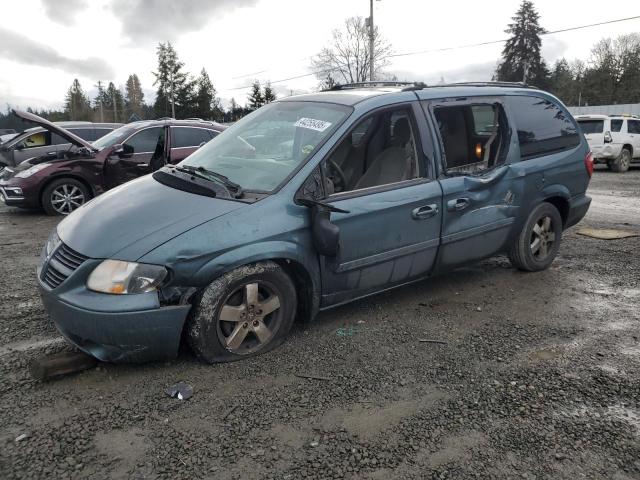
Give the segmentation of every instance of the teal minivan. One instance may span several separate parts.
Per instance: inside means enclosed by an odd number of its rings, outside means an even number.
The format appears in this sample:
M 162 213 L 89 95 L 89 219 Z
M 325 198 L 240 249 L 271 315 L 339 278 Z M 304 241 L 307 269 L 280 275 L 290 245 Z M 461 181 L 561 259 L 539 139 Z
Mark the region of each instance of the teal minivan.
M 328 91 L 283 99 L 263 107 L 236 123 L 182 162 L 110 190 L 73 212 L 60 223 L 45 245 L 37 274 L 44 305 L 60 332 L 76 346 L 103 361 L 140 361 L 173 358 L 183 340 L 206 362 L 232 361 L 265 352 L 282 343 L 294 320 L 314 319 L 317 312 L 498 254 L 507 254 L 515 268 L 527 271 L 545 270 L 558 254 L 563 230 L 581 221 L 591 201 L 585 193 L 593 170 L 591 153 L 574 119 L 558 99 L 540 90 L 519 84 L 475 83 L 429 87 L 420 83 L 374 83 L 343 85 Z

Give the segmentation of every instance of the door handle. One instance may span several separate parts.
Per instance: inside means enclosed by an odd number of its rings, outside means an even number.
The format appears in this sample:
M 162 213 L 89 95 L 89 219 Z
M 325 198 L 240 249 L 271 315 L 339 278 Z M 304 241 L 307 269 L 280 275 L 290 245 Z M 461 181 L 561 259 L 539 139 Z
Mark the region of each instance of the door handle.
M 412 212 L 412 218 L 418 220 L 426 219 L 435 216 L 438 212 L 438 208 L 437 204 L 431 204 L 415 208 Z
M 451 200 L 447 202 L 447 210 L 452 211 L 459 211 L 463 210 L 469 206 L 471 202 L 469 198 L 456 198 L 458 199 Z

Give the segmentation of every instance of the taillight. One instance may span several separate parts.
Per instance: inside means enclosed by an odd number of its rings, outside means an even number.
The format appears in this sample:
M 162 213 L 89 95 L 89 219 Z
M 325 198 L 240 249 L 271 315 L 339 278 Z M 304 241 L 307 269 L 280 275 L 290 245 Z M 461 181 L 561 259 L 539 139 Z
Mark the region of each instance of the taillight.
M 592 152 L 588 152 L 584 159 L 586 171 L 587 171 L 589 177 L 591 178 L 593 173 L 594 167 L 594 162 Z

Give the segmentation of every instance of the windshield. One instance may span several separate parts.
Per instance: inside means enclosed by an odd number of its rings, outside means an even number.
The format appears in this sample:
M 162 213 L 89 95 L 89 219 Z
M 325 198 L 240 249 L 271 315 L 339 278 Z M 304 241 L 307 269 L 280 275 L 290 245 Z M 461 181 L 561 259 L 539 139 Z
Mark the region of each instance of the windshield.
M 328 103 L 286 101 L 268 104 L 233 125 L 186 159 L 182 164 L 197 167 L 201 167 L 225 176 L 246 190 L 268 192 L 273 190 L 292 172 L 308 158 L 318 145 L 331 135 L 353 110 L 348 107 Z
M 578 122 L 582 131 L 584 135 L 588 134 L 601 133 L 603 132 L 604 120 L 578 120 Z
M 100 151 L 105 148 L 110 147 L 118 143 L 124 138 L 133 133 L 138 129 L 134 126 L 130 125 L 126 125 L 112 131 L 106 135 L 95 141 L 92 144 L 93 147 Z

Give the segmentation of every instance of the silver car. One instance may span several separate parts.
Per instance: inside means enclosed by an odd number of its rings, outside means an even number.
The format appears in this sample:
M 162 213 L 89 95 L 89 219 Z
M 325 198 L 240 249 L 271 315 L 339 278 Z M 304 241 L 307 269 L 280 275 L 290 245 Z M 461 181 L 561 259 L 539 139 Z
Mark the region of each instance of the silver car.
M 54 155 L 59 151 L 69 149 L 71 144 L 61 137 L 40 127 L 28 129 L 0 145 L 0 171 L 9 166 L 16 166 L 28 159 L 35 157 L 49 154 Z M 93 142 L 123 125 L 118 123 L 65 122 L 54 122 L 89 142 Z

